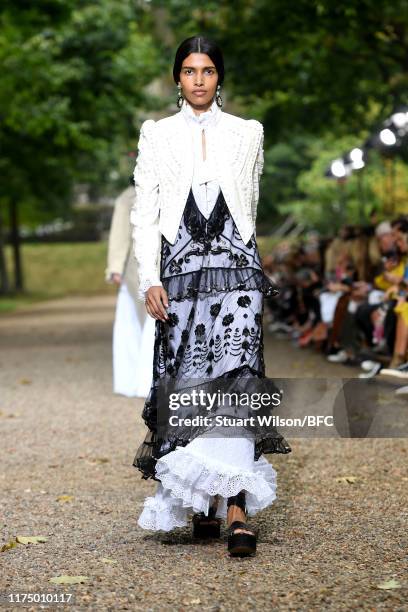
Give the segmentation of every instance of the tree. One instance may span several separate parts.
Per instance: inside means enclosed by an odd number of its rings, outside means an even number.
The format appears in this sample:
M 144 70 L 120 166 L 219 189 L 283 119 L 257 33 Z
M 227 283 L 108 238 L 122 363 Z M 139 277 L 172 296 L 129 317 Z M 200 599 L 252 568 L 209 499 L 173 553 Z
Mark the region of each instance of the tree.
M 20 262 L 18 225 L 20 221 L 43 221 L 66 212 L 75 182 L 96 182 L 118 164 L 117 155 L 135 141 L 135 112 L 148 101 L 142 89 L 161 71 L 162 62 L 152 38 L 144 32 L 150 15 L 131 0 L 107 0 L 76 2 L 72 0 L 42 0 L 34 4 L 26 1 L 16 3 L 5 0 L 0 14 L 2 33 L 0 40 L 0 137 L 2 144 L 0 168 L 3 179 L 0 186 L 0 203 L 3 213 L 8 210 L 14 249 L 15 273 L 15 288 L 23 289 L 23 280 Z
M 202 34 L 214 39 L 222 48 L 226 63 L 226 77 L 224 87 L 228 93 L 228 112 L 261 120 L 265 129 L 265 164 L 259 211 L 259 221 L 273 220 L 286 211 L 286 203 L 292 211 L 300 212 L 305 203 L 305 194 L 297 177 L 312 168 L 315 161 L 322 172 L 320 150 L 306 144 L 314 142 L 323 147 L 327 144 L 335 158 L 342 152 L 340 140 L 337 147 L 334 140 L 350 134 L 350 142 L 358 146 L 360 134 L 366 134 L 401 104 L 406 104 L 408 85 L 408 0 L 349 0 L 343 3 L 326 0 L 247 0 L 190 3 L 185 0 L 152 0 L 150 4 L 161 10 L 172 30 L 177 32 L 177 45 L 188 36 Z M 332 197 L 333 185 L 322 176 L 318 182 L 328 198 Z M 172 55 L 176 49 L 168 47 Z
M 408 52 L 408 0 L 349 0 L 343 3 L 327 0 L 241 0 L 190 4 L 184 0 L 152 0 L 153 5 L 167 5 L 172 26 L 183 36 L 201 33 L 214 38 L 222 47 L 226 60 L 226 86 L 235 100 L 239 96 L 245 103 L 247 110 L 263 119 L 270 142 L 296 132 L 325 133 L 329 128 L 340 135 L 370 127 L 400 104 L 406 104 L 408 84 L 407 60 Z

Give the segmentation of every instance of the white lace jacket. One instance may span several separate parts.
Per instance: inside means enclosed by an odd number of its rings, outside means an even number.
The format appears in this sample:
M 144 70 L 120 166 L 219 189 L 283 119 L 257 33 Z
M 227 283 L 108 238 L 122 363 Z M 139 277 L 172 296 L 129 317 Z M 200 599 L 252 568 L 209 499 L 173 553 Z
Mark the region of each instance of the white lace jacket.
M 160 242 L 162 233 L 170 243 L 174 244 L 192 181 L 193 171 L 193 144 L 189 127 L 183 113 L 176 114 L 156 121 L 146 120 L 141 126 L 136 164 L 134 171 L 136 197 L 130 214 L 134 253 L 139 265 L 139 299 L 144 300 L 146 290 L 151 286 L 160 285 Z M 231 214 L 244 243 L 248 242 L 255 231 L 257 208 L 259 196 L 259 181 L 263 168 L 263 125 L 257 120 L 248 120 L 223 112 L 219 112 L 212 138 L 206 143 L 216 161 L 217 179 Z

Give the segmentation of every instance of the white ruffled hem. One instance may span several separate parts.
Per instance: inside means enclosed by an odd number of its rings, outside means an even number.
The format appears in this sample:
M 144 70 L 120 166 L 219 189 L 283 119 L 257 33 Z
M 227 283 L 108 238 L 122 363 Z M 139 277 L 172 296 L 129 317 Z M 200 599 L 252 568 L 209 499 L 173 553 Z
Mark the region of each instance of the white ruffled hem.
M 231 464 L 219 457 L 215 457 L 209 453 L 204 455 L 191 443 L 186 447 L 179 447 L 158 460 L 156 466 L 156 476 L 160 480 L 155 496 L 146 498 L 142 512 L 138 520 L 138 525 L 144 529 L 158 531 L 169 531 L 177 527 L 186 527 L 192 514 L 202 512 L 207 514 L 215 495 L 220 496 L 216 516 L 225 519 L 227 515 L 227 498 L 238 493 L 243 489 L 246 493 L 246 503 L 248 516 L 252 516 L 272 503 L 276 498 L 276 471 L 263 455 L 257 461 L 253 461 L 253 442 L 250 447 L 252 454 L 252 466 L 245 458 L 241 465 Z M 251 443 L 246 439 L 245 444 Z

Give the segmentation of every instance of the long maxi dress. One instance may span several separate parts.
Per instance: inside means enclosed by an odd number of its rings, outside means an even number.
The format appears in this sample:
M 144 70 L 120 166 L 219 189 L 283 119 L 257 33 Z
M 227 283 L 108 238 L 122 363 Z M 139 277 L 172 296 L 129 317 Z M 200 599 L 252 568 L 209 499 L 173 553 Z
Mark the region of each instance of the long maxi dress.
M 132 243 L 131 226 L 129 216 L 134 200 L 134 186 L 132 185 L 122 192 L 115 201 L 108 241 L 108 249 L 107 266 L 105 270 L 105 280 L 111 284 L 114 273 L 121 274 L 122 280 L 117 296 L 112 344 L 113 354 L 113 392 L 129 397 L 142 397 L 146 398 L 151 387 L 152 379 L 153 350 L 155 331 L 155 321 L 147 314 L 144 304 L 137 299 L 139 290 L 137 262 L 132 252 Z
M 265 377 L 263 353 L 263 297 L 278 293 L 263 272 L 255 236 L 245 245 L 241 238 L 216 179 L 216 172 L 211 160 L 202 158 L 202 128 L 208 137 L 216 126 L 217 113 L 221 112 L 215 102 L 207 112 L 196 115 L 185 100 L 181 110 L 191 127 L 195 156 L 193 180 L 179 228 L 177 239 L 173 245 L 162 236 L 161 249 L 160 277 L 169 299 L 168 322 L 156 321 L 152 386 L 143 411 L 143 417 L 148 428 L 146 438 L 138 448 L 133 464 L 144 476 L 158 481 L 155 495 L 146 498 L 137 524 L 144 529 L 168 531 L 187 525 L 192 513 L 207 512 L 217 496 L 218 506 L 216 516 L 226 518 L 228 497 L 245 490 L 248 516 L 252 516 L 272 503 L 276 497 L 276 472 L 262 453 L 287 453 L 292 450 L 284 437 L 271 427 L 267 435 L 256 437 L 247 432 L 240 437 L 230 435 L 227 427 L 214 429 L 199 426 L 177 432 L 178 436 L 163 438 L 158 434 L 157 425 L 160 397 L 158 390 L 160 383 L 167 379 L 177 380 L 181 388 L 191 380 L 219 380 L 230 376 L 238 378 L 246 372 L 258 377 Z

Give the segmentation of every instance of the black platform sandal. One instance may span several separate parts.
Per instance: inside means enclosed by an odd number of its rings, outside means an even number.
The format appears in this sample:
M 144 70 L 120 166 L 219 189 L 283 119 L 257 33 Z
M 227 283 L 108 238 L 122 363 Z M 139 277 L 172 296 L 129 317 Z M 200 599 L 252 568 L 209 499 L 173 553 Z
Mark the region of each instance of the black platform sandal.
M 259 530 L 251 527 L 245 522 L 239 521 L 235 521 L 228 527 L 228 551 L 231 556 L 238 556 L 243 557 L 256 554 L 256 550 L 257 538 Z M 241 508 L 246 516 L 245 492 L 241 491 L 238 495 L 229 497 L 227 501 L 227 510 L 231 505 L 235 505 Z M 234 532 L 238 529 L 241 529 L 252 532 L 250 533 Z
M 216 538 L 220 538 L 221 532 L 221 519 L 216 517 L 215 516 L 217 507 L 211 506 L 207 516 L 203 512 L 193 515 L 192 521 L 193 525 L 193 537 L 203 539 Z

